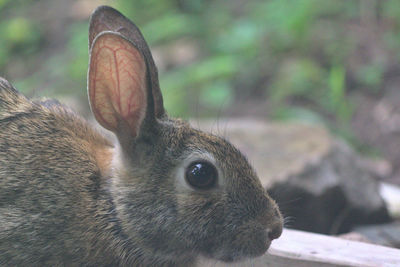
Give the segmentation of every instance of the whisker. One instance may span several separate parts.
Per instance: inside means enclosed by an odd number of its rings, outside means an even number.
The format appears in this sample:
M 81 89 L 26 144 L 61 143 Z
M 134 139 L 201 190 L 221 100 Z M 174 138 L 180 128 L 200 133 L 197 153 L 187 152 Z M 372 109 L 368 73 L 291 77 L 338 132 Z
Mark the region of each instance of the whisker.
M 279 207 L 283 207 L 289 204 L 292 204 L 299 201 L 303 199 L 302 197 L 298 197 L 293 199 L 282 201 L 281 199 L 278 203 Z M 271 196 L 274 200 L 275 199 L 277 198 L 274 198 L 273 193 Z
M 285 228 L 289 228 L 293 225 L 291 225 L 295 220 L 295 218 L 291 216 L 287 216 L 283 218 L 283 224 Z

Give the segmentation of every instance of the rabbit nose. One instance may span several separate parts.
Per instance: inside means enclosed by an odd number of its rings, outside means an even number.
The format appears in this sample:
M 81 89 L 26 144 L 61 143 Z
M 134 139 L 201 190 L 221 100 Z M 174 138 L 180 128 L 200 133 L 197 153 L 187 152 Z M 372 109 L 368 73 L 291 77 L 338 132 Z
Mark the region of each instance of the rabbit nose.
M 281 225 L 280 223 L 268 228 L 267 231 L 268 236 L 270 240 L 276 239 L 280 237 L 282 233 L 283 228 L 282 227 L 282 223 Z

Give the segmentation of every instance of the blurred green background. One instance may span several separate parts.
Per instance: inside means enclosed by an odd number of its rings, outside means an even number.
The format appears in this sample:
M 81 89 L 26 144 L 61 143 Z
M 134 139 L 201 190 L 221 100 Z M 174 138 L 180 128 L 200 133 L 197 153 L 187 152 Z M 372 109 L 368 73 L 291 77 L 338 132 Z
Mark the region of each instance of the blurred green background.
M 87 35 L 89 15 L 97 5 L 106 4 L 116 7 L 139 26 L 150 45 L 159 68 L 160 80 L 167 109 L 172 116 L 189 117 L 251 116 L 281 120 L 298 120 L 323 124 L 348 140 L 359 149 L 374 154 L 375 149 L 366 149 L 354 132 L 350 123 L 357 108 L 357 96 L 378 97 L 383 95 L 387 83 L 399 74 L 400 46 L 400 4 L 398 0 L 213 0 L 118 0 L 112 1 L 76 0 L 0 0 L 0 75 L 5 77 L 28 96 L 49 96 L 77 102 L 87 111 L 86 90 L 86 78 L 88 58 Z

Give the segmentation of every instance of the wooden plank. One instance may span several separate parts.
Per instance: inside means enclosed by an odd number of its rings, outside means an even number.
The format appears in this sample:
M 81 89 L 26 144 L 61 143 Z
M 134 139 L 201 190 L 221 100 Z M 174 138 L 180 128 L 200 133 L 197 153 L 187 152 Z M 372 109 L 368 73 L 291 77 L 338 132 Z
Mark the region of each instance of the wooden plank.
M 235 264 L 213 263 L 202 260 L 198 266 L 214 266 L 218 267 L 229 266 L 250 266 L 259 267 L 263 266 L 280 267 L 381 267 L 400 267 L 400 249 L 397 249 L 342 239 L 334 237 L 294 230 L 285 229 L 281 237 L 273 242 L 268 252 L 264 255 L 255 259 Z

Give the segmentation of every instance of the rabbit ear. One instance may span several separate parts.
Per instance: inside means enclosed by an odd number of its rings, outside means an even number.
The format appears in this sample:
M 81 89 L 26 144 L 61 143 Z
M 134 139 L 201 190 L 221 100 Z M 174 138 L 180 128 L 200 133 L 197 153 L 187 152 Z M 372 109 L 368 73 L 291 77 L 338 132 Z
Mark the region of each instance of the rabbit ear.
M 91 48 L 90 55 L 88 77 L 88 83 L 89 97 L 91 108 L 98 122 L 104 127 L 116 133 L 118 137 L 136 138 L 139 134 L 140 129 L 146 116 L 155 116 L 148 110 L 148 91 L 149 93 L 146 67 L 146 63 L 140 51 L 128 40 L 120 34 L 111 32 L 103 32 L 96 37 Z
M 154 115 L 158 118 L 161 118 L 165 113 L 160 87 L 159 88 L 158 73 L 154 61 L 149 48 L 140 31 L 136 25 L 116 10 L 107 6 L 99 6 L 93 13 L 90 20 L 89 35 L 89 49 L 91 48 L 96 37 L 100 32 L 107 31 L 118 32 L 133 44 L 140 52 L 143 56 L 146 64 L 150 82 L 149 89 L 149 95 L 152 99 L 151 104 L 154 111 Z

